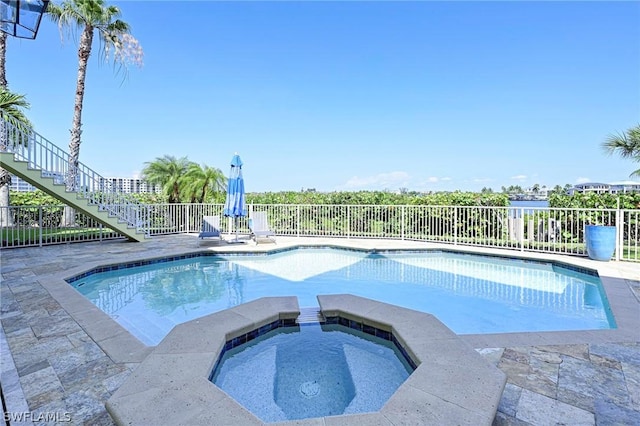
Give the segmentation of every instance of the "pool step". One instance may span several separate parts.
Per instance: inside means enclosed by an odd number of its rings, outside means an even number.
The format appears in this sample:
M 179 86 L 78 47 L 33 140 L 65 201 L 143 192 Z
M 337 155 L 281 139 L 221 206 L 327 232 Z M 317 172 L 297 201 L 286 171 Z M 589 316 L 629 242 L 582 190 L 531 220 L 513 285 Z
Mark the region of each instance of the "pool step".
M 318 307 L 309 307 L 305 308 L 300 308 L 300 316 L 296 319 L 296 323 L 301 324 L 307 323 L 324 322 L 325 319 Z

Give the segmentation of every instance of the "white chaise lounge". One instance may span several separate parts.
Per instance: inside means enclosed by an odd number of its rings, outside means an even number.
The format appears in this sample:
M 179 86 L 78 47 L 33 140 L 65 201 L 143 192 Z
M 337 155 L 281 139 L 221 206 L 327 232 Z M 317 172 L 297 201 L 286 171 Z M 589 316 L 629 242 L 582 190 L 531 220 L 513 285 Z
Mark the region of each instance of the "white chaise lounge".
M 198 245 L 200 245 L 200 242 L 204 240 L 204 238 L 216 238 L 220 241 L 222 241 L 222 237 L 220 229 L 220 216 L 204 216 L 202 222 L 202 226 L 201 231 L 198 236 Z
M 249 226 L 251 233 L 251 237 L 257 245 L 260 239 L 269 241 L 275 243 L 275 234 L 269 227 L 267 217 L 267 213 L 263 211 L 257 212 L 252 212 L 251 217 L 249 219 Z

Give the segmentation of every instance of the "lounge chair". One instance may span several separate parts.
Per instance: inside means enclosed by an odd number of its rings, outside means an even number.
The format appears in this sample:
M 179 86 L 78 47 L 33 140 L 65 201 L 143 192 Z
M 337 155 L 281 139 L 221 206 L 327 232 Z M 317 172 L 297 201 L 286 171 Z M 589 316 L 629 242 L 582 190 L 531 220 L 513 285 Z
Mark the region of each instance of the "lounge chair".
M 201 231 L 198 236 L 198 246 L 200 243 L 204 238 L 216 238 L 220 241 L 222 241 L 222 237 L 220 229 L 220 216 L 204 216 L 202 222 L 202 226 Z
M 275 234 L 269 227 L 267 217 L 267 213 L 263 211 L 259 212 L 253 212 L 249 220 L 249 226 L 251 233 L 251 237 L 258 245 L 259 239 L 267 239 L 270 241 L 275 243 Z

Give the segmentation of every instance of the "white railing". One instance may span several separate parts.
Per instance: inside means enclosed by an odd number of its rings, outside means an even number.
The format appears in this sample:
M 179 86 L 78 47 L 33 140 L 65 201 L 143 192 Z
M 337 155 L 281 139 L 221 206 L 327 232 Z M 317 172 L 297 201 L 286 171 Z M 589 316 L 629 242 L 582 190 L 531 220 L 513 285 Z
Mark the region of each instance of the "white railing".
M 247 211 L 266 211 L 270 226 L 277 235 L 300 237 L 369 238 L 411 240 L 507 249 L 520 251 L 552 253 L 585 256 L 584 229 L 586 224 L 595 223 L 617 225 L 618 235 L 616 260 L 640 261 L 640 210 L 535 208 L 521 207 L 390 205 L 272 205 L 250 204 Z M 20 247 L 68 242 L 120 238 L 118 234 L 78 213 L 77 221 L 82 227 L 66 229 L 58 227 L 62 206 L 10 207 L 0 213 L 11 215 L 15 227 L 2 229 L 1 247 Z M 223 217 L 223 204 L 156 204 L 140 206 L 140 219 L 147 223 L 149 235 L 158 235 L 199 232 L 203 215 L 216 215 Z M 220 222 L 224 233 L 234 233 L 234 220 L 224 217 Z M 249 233 L 247 216 L 237 220 L 239 233 Z
M 0 207 L 0 215 L 11 218 L 12 227 L 2 227 L 0 234 L 1 238 L 0 247 L 4 248 L 11 247 L 25 247 L 89 241 L 99 241 L 118 238 L 123 238 L 120 234 L 104 226 L 90 217 L 80 213 L 76 214 L 76 226 L 65 228 L 60 225 L 65 206 L 38 206 Z
M 144 224 L 140 216 L 140 205 L 130 198 L 124 193 L 113 187 L 99 174 L 80 162 L 74 166 L 68 153 L 61 149 L 33 130 L 23 131 L 5 119 L 4 115 L 0 114 L 0 150 L 12 153 L 17 161 L 23 161 L 27 163 L 28 168 L 41 171 L 42 177 L 52 178 L 55 184 L 66 184 L 80 197 L 87 200 L 90 205 L 97 205 L 101 211 L 107 211 L 109 215 L 117 218 L 140 232 L 146 232 Z M 67 184 L 75 181 L 74 185 Z

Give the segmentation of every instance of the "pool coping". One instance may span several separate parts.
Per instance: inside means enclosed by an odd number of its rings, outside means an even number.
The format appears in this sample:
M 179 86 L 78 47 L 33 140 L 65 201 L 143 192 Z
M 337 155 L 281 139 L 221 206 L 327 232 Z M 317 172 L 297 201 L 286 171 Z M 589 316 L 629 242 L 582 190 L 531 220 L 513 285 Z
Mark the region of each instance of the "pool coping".
M 338 316 L 391 332 L 418 367 L 377 412 L 278 422 L 268 424 L 350 425 L 365 424 L 437 424 L 445 421 L 463 424 L 492 425 L 506 381 L 506 375 L 477 352 L 432 315 L 356 296 L 344 294 L 317 296 L 321 311 L 327 317 Z M 134 371 L 106 403 L 106 408 L 117 424 L 180 424 L 203 425 L 216 424 L 260 425 L 264 423 L 211 382 L 208 378 L 227 341 L 250 332 L 274 321 L 296 318 L 300 312 L 296 297 L 271 297 L 259 299 L 177 325 Z
M 330 247 L 371 251 L 400 250 L 431 250 L 526 260 L 547 261 L 597 271 L 617 325 L 616 329 L 480 334 L 467 334 L 458 336 L 477 349 L 516 346 L 621 342 L 638 341 L 640 326 L 640 305 L 621 274 L 616 268 L 618 262 L 599 262 L 580 257 L 524 252 L 514 252 L 497 249 L 462 246 L 451 247 L 446 245 L 403 241 L 398 244 L 392 241 L 350 240 L 327 242 L 323 239 L 303 242 L 284 242 L 280 239 L 277 246 L 254 245 L 222 245 L 195 247 L 191 249 L 179 249 L 163 253 L 159 256 L 151 256 L 146 253 L 121 259 L 117 257 L 108 260 L 87 262 L 82 266 L 41 276 L 39 281 L 47 290 L 115 363 L 137 363 L 143 361 L 154 348 L 144 344 L 107 314 L 80 293 L 66 280 L 89 270 L 107 265 L 176 256 L 191 256 L 198 253 L 227 254 L 239 254 L 246 253 L 269 254 L 299 247 Z

